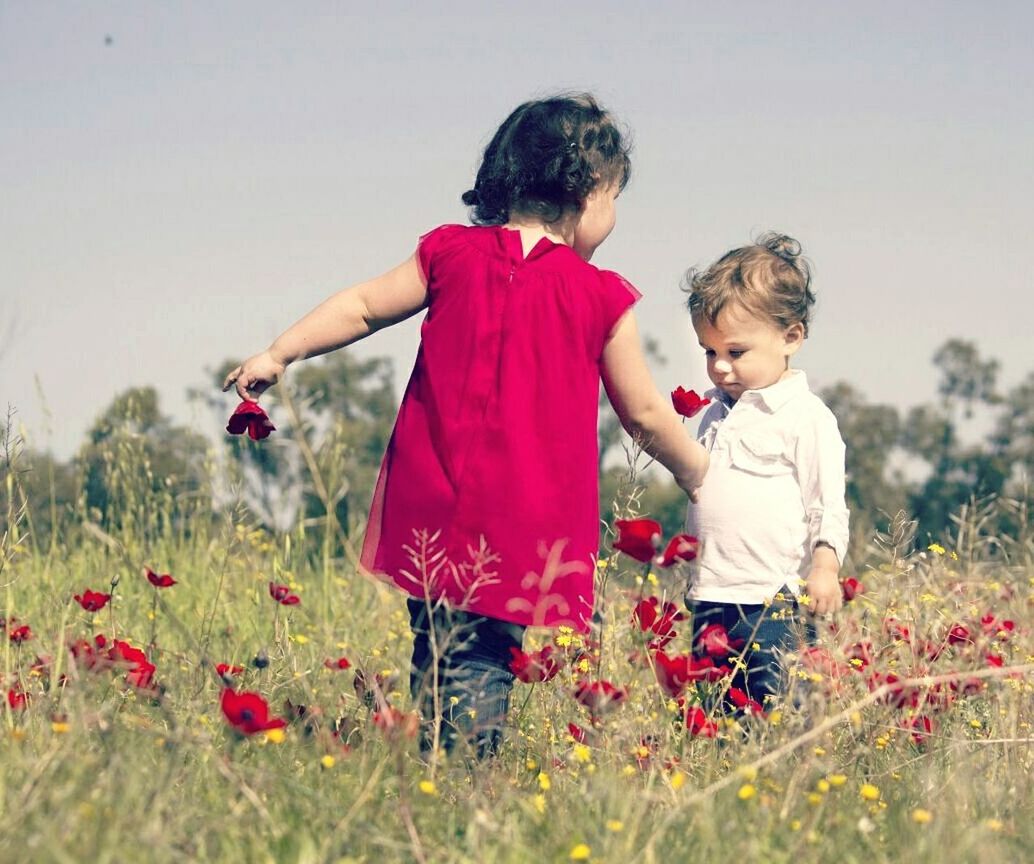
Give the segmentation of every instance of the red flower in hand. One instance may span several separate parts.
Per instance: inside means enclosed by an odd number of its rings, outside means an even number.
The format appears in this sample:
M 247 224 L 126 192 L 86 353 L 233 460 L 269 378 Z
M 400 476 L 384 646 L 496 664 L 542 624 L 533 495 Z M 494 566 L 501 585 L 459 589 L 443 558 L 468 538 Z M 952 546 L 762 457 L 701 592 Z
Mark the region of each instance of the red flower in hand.
M 562 661 L 553 656 L 553 647 L 548 645 L 536 652 L 524 652 L 514 647 L 509 648 L 513 658 L 509 665 L 510 671 L 521 681 L 525 683 L 533 683 L 549 681 L 558 673 L 562 666 Z
M 160 588 L 166 588 L 178 583 L 168 574 L 158 574 L 154 572 L 149 568 L 145 568 L 145 573 L 148 580 L 153 586 Z
M 257 402 L 250 400 L 244 400 L 237 407 L 229 419 L 226 429 L 230 434 L 239 435 L 246 431 L 252 440 L 261 440 L 266 438 L 275 428 L 262 408 Z
M 270 718 L 268 702 L 257 693 L 253 692 L 238 693 L 230 688 L 224 688 L 221 698 L 221 708 L 228 723 L 239 733 L 248 736 L 265 731 L 284 727 L 287 722 L 281 718 Z
M 655 539 L 659 540 L 661 533 L 661 526 L 657 521 L 643 518 L 632 520 L 616 520 L 615 525 L 619 533 L 619 537 L 613 544 L 613 548 L 641 562 L 646 563 L 650 562 L 655 554 Z
M 684 533 L 673 536 L 664 551 L 656 561 L 662 567 L 669 568 L 679 561 L 691 561 L 697 557 L 699 546 L 699 540 L 695 537 Z
M 269 593 L 274 600 L 283 605 L 298 605 L 300 602 L 300 596 L 290 593 L 290 588 L 286 585 L 277 584 L 271 581 L 269 584 Z
M 336 659 L 326 659 L 323 665 L 327 668 L 333 670 L 346 670 L 352 666 L 348 658 L 343 656 Z
M 81 605 L 83 609 L 89 612 L 96 612 L 102 609 L 111 600 L 111 595 L 107 593 L 93 591 L 88 589 L 81 594 L 74 595 L 74 599 Z
M 709 656 L 715 658 L 725 657 L 742 649 L 745 644 L 745 639 L 731 639 L 725 627 L 719 623 L 706 625 L 698 635 L 696 641 L 696 650 Z
M 627 691 L 623 688 L 616 687 L 608 681 L 601 680 L 594 682 L 583 682 L 579 684 L 574 694 L 576 700 L 589 709 L 592 716 L 596 717 L 605 712 L 620 705 L 627 697 Z
M 845 603 L 849 602 L 859 595 L 865 592 L 864 585 L 857 579 L 852 577 L 841 580 L 842 596 Z
M 711 402 L 711 398 L 702 398 L 692 389 L 687 391 L 679 385 L 671 394 L 673 406 L 677 413 L 687 418 L 691 418 Z

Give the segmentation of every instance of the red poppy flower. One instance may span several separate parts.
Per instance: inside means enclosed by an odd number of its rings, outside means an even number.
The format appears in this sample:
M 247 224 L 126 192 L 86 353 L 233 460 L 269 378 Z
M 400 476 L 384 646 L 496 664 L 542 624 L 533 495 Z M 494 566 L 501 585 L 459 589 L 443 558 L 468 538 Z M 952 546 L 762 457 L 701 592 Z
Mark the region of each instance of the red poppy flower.
M 699 546 L 699 540 L 691 535 L 682 533 L 672 537 L 664 551 L 657 560 L 658 565 L 665 568 L 669 568 L 679 561 L 691 561 L 697 557 Z
M 15 626 L 15 619 L 12 619 L 11 626 L 8 627 L 8 636 L 11 643 L 20 644 L 32 639 L 34 636 L 30 626 L 26 624 Z
M 270 718 L 268 702 L 256 692 L 236 692 L 230 688 L 224 688 L 221 697 L 221 708 L 228 723 L 240 734 L 248 736 L 265 731 L 284 727 L 287 722 L 281 718 Z
M 883 674 L 876 672 L 868 678 L 869 689 L 874 690 L 882 684 L 889 685 L 890 691 L 886 697 L 886 702 L 896 708 L 903 709 L 908 708 L 913 709 L 919 706 L 920 692 L 916 687 L 907 687 L 898 683 L 901 679 L 895 673 L 887 673 Z
M 8 690 L 7 695 L 8 705 L 12 711 L 19 711 L 24 710 L 28 707 L 29 697 L 20 686 Z
M 602 680 L 593 682 L 583 682 L 579 684 L 574 693 L 574 698 L 589 710 L 592 716 L 596 717 L 622 704 L 627 697 L 627 691 L 623 688 L 618 687 L 607 681 Z
M 987 665 L 992 667 L 1001 668 L 1004 664 L 1004 660 L 1002 656 L 992 653 L 988 653 L 985 658 Z
M 655 554 L 655 540 L 659 540 L 661 533 L 661 526 L 657 521 L 645 518 L 632 520 L 616 520 L 615 525 L 619 533 L 619 537 L 613 544 L 613 548 L 641 562 L 646 563 L 650 562 Z
M 230 434 L 239 435 L 246 431 L 252 440 L 261 440 L 266 438 L 275 428 L 262 408 L 257 402 L 250 400 L 244 400 L 237 407 L 229 419 L 226 429 Z
M 74 599 L 81 605 L 83 609 L 89 612 L 96 612 L 102 609 L 111 599 L 111 594 L 89 590 L 85 590 L 82 595 L 78 594 L 74 595 Z
M 849 577 L 840 581 L 844 603 L 849 602 L 859 595 L 865 592 L 864 585 L 857 579 L 853 577 Z
M 649 643 L 653 650 L 665 647 L 677 635 L 674 627 L 675 623 L 685 620 L 685 616 L 673 602 L 665 601 L 662 606 L 658 598 L 653 596 L 639 601 L 633 609 L 631 623 L 645 633 L 649 632 L 654 634 L 659 638 Z
M 741 650 L 746 643 L 746 639 L 731 639 L 725 627 L 719 623 L 714 623 L 703 628 L 696 638 L 695 650 L 714 658 L 726 657 Z
M 671 394 L 673 406 L 677 413 L 687 418 L 691 418 L 711 402 L 711 398 L 701 397 L 692 389 L 687 391 L 679 385 Z
M 126 678 L 127 683 L 136 688 L 144 690 L 152 689 L 153 679 L 156 668 L 149 660 L 143 650 L 137 648 L 122 640 L 115 640 L 108 652 L 108 657 L 115 665 L 127 669 Z
M 911 730 L 911 737 L 913 741 L 917 746 L 921 746 L 925 744 L 927 739 L 932 733 L 935 727 L 935 722 L 931 717 L 924 715 L 920 715 L 912 718 L 906 726 Z
M 586 730 L 577 724 L 570 722 L 567 727 L 569 733 L 576 743 L 585 744 L 588 739 L 588 734 Z
M 521 681 L 525 683 L 533 683 L 549 681 L 558 673 L 562 666 L 562 660 L 558 660 L 554 655 L 553 646 L 547 645 L 538 651 L 526 653 L 514 647 L 510 648 L 512 658 L 509 665 L 510 671 Z
M 717 725 L 709 718 L 704 710 L 698 706 L 691 706 L 686 713 L 686 727 L 692 735 L 713 738 L 717 735 L 718 729 Z
M 845 656 L 851 663 L 851 667 L 860 670 L 867 668 L 873 661 L 873 647 L 871 642 L 865 640 L 853 644 L 845 648 Z
M 240 674 L 245 671 L 244 667 L 240 665 L 233 665 L 225 663 L 220 663 L 216 664 L 216 672 L 222 677 L 228 677 Z
M 323 664 L 326 668 L 334 670 L 346 670 L 352 666 L 348 658 L 343 656 L 336 659 L 326 659 Z
M 68 649 L 73 659 L 77 664 L 88 670 L 102 668 L 108 665 L 108 658 L 106 654 L 101 654 L 107 643 L 106 638 L 101 634 L 97 634 L 92 643 L 85 640 L 79 640 L 69 643 Z
M 996 637 L 1004 641 L 1015 631 L 1015 623 L 1010 620 L 998 620 L 994 615 L 989 613 L 981 618 L 981 625 L 986 635 Z
M 271 597 L 279 603 L 283 605 L 296 605 L 300 603 L 300 596 L 290 593 L 289 586 L 275 583 L 271 581 L 269 584 L 269 592 Z
M 949 644 L 953 645 L 969 643 L 973 641 L 971 632 L 967 627 L 960 623 L 955 623 L 949 630 L 947 636 L 947 640 Z
M 168 574 L 158 574 L 145 567 L 145 573 L 148 580 L 153 586 L 160 588 L 166 588 L 178 583 Z
M 911 644 L 912 636 L 910 628 L 905 624 L 892 617 L 889 617 L 884 620 L 883 624 L 885 632 L 894 640 Z
M 762 717 L 766 716 L 764 710 L 760 703 L 750 698 L 746 692 L 739 688 L 735 687 L 730 687 L 727 694 L 727 698 L 731 704 L 747 713 Z
M 655 664 L 655 674 L 659 684 L 670 697 L 677 698 L 690 682 L 718 680 L 725 672 L 727 667 L 717 667 L 709 657 L 697 658 L 689 654 L 682 654 L 671 657 L 659 650 L 654 654 Z

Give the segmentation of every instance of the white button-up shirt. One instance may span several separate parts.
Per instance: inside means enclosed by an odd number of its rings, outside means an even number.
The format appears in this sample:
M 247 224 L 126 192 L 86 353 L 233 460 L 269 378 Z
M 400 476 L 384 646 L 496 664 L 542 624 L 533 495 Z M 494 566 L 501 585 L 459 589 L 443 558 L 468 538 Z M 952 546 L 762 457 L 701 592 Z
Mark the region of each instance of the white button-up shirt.
M 843 563 L 848 540 L 848 511 L 845 501 L 845 449 L 834 414 L 809 390 L 805 373 L 796 369 L 788 377 L 767 388 L 745 391 L 735 403 L 716 388 L 706 393 L 713 401 L 701 420 L 697 439 L 710 451 L 710 466 L 696 503 L 688 506 L 686 530 L 701 540 L 701 550 L 692 567 L 687 599 L 748 604 L 762 603 L 784 589 L 797 594 L 810 569 L 813 549 L 820 541 L 829 545 Z

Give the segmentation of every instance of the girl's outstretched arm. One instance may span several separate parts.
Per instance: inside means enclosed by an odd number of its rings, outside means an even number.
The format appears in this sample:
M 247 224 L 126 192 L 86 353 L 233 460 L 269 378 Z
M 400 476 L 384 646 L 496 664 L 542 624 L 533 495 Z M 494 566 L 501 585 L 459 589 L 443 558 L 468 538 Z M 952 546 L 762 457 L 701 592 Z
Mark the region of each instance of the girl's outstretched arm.
M 669 401 L 665 400 L 657 390 L 642 353 L 636 320 L 632 312 L 628 311 L 618 321 L 603 352 L 602 377 L 608 397 L 624 429 L 639 442 L 645 451 L 654 457 L 672 473 L 676 481 L 694 500 L 708 467 L 709 457 L 705 449 L 688 434 Z
M 379 277 L 345 289 L 327 299 L 279 336 L 267 350 L 250 358 L 228 374 L 223 385 L 224 392 L 235 385 L 241 399 L 252 399 L 280 379 L 287 365 L 297 360 L 320 355 L 353 343 L 384 327 L 400 322 L 421 310 L 427 303 L 426 283 L 415 256 Z

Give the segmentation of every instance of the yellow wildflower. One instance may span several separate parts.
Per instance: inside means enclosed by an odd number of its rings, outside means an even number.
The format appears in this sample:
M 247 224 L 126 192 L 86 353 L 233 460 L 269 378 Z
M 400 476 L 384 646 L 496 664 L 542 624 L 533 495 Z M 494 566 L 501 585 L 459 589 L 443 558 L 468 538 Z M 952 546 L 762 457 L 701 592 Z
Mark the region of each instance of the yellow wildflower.
M 622 831 L 624 827 L 623 823 L 619 820 L 612 820 L 614 819 L 606 821 L 606 828 L 610 831 L 616 833 Z
M 548 775 L 544 772 L 539 772 L 537 779 L 539 787 L 542 791 L 547 791 L 551 789 L 551 781 Z
M 418 787 L 421 792 L 426 795 L 432 796 L 437 794 L 437 789 L 435 783 L 430 780 L 426 779 L 419 782 Z
M 336 763 L 335 757 L 329 754 L 327 754 L 322 757 L 320 762 L 321 766 L 325 769 L 329 769 L 333 768 Z
M 930 811 L 922 808 L 917 808 L 912 811 L 911 819 L 918 824 L 926 824 L 932 821 L 933 815 Z
M 756 787 L 749 783 L 745 783 L 739 789 L 737 795 L 740 800 L 745 801 L 752 799 L 756 794 Z
M 579 843 L 572 848 L 569 854 L 570 860 L 577 860 L 581 861 L 590 859 L 591 855 L 591 850 L 589 846 L 583 843 Z
M 879 788 L 874 785 L 866 783 L 861 785 L 859 792 L 862 798 L 869 801 L 878 801 L 881 795 Z

